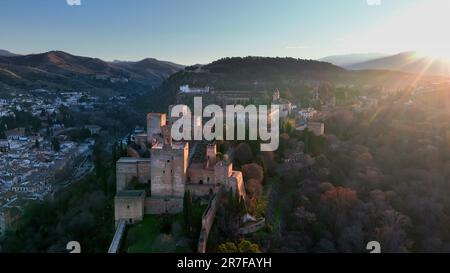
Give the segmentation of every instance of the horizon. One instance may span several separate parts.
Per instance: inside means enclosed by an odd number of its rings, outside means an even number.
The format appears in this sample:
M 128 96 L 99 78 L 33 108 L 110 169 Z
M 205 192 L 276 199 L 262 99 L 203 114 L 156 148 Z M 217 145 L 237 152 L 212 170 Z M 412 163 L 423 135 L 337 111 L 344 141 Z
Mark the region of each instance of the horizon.
M 147 58 L 153 58 L 185 65 L 204 64 L 226 57 L 264 56 L 269 57 L 287 57 L 316 60 L 333 55 L 380 53 L 391 55 L 411 51 L 424 52 L 432 55 L 450 57 L 446 49 L 450 47 L 450 41 L 438 31 L 438 27 L 449 23 L 444 11 L 450 7 L 450 3 L 443 0 L 382 1 L 378 0 L 349 0 L 330 3 L 324 0 L 309 2 L 288 0 L 283 2 L 249 0 L 244 2 L 232 1 L 211 3 L 204 0 L 181 1 L 175 0 L 169 2 L 160 0 L 148 1 L 138 0 L 128 3 L 118 0 L 112 0 L 108 2 L 83 0 L 79 6 L 70 6 L 66 0 L 52 0 L 35 5 L 26 0 L 5 0 L 0 11 L 0 23 L 4 26 L 0 31 L 0 48 L 18 54 L 34 54 L 57 50 L 80 56 L 94 57 L 107 61 L 137 61 Z M 126 22 L 117 18 L 129 18 Z
M 415 51 L 404 51 L 396 53 L 372 52 L 359 52 L 344 54 L 327 55 L 316 59 L 309 58 L 305 58 L 289 56 L 267 56 L 257 55 L 235 56 L 226 56 L 215 59 L 207 63 L 200 63 L 186 64 L 175 62 L 171 60 L 166 60 L 152 57 L 152 56 L 143 57 L 142 59 L 130 60 L 122 60 L 113 58 L 112 60 L 108 60 L 93 56 L 73 54 L 72 52 L 56 49 L 52 49 L 47 51 L 27 53 L 15 52 L 11 50 L 3 48 L 0 48 L 0 50 L 3 50 L 18 56 L 37 55 L 41 54 L 45 54 L 53 52 L 59 52 L 67 54 L 78 57 L 96 58 L 106 62 L 139 62 L 148 59 L 152 59 L 163 62 L 167 62 L 185 66 L 206 65 L 219 60 L 226 58 L 245 58 L 249 57 L 262 58 L 291 58 L 301 60 L 312 60 L 316 61 L 327 62 L 328 61 L 321 60 L 330 57 L 353 55 L 378 54 L 383 54 L 387 56 L 391 56 L 409 53 L 418 53 Z

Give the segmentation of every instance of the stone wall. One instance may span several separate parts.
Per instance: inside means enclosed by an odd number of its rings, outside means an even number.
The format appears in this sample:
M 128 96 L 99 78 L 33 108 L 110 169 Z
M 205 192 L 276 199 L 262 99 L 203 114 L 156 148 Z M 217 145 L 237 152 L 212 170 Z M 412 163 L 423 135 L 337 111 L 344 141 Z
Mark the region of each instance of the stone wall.
M 214 185 L 204 185 L 187 183 L 186 186 L 186 191 L 190 191 L 191 195 L 197 197 L 206 197 L 210 195 L 212 193 L 216 193 L 218 189 L 218 187 Z
M 239 233 L 240 235 L 244 235 L 252 233 L 257 231 L 265 227 L 266 223 L 265 218 L 263 218 L 258 221 L 244 226 L 239 229 Z
M 232 174 L 232 165 L 230 162 L 222 161 L 218 161 L 220 162 L 216 163 L 214 168 L 215 170 L 215 183 L 218 184 L 222 184 L 222 185 L 227 182 L 228 176 L 229 178 Z
M 145 133 L 143 134 L 138 134 L 134 136 L 134 140 L 135 144 L 139 146 L 142 150 L 145 150 L 147 147 L 147 139 L 148 141 L 147 134 Z
M 115 212 L 115 220 L 117 224 L 119 220 L 124 219 L 128 223 L 134 223 L 138 221 L 142 221 L 144 214 L 144 207 L 145 191 L 121 191 L 116 195 L 114 204 Z
M 173 198 L 155 197 L 145 198 L 145 207 L 144 211 L 146 215 L 147 214 L 157 215 L 166 213 L 171 214 L 175 214 L 179 213 L 183 211 L 183 198 Z
M 227 179 L 227 187 L 232 189 L 234 193 L 235 192 L 238 191 L 241 197 L 245 199 L 246 195 L 245 186 L 243 178 L 242 172 L 238 171 L 233 171 L 231 176 Z
M 171 145 L 171 146 L 166 145 L 152 148 L 151 153 L 151 174 L 152 172 L 151 188 L 152 196 L 163 197 L 165 196 L 183 198 L 185 191 L 185 187 L 187 172 L 188 148 L 187 142 L 176 146 Z
M 222 193 L 221 189 L 220 191 L 216 194 L 214 196 L 211 200 L 209 204 L 202 217 L 202 226 L 198 242 L 198 253 L 206 253 L 207 240 L 215 218 L 219 205 L 220 197 Z
M 208 144 L 207 146 L 206 155 L 207 165 L 213 167 L 216 162 L 217 149 L 217 145 L 215 143 L 213 144 Z
M 117 191 L 124 190 L 129 184 L 133 177 L 136 177 L 141 184 L 147 184 L 151 179 L 151 163 L 150 159 L 138 158 L 121 158 L 116 164 L 116 181 Z
M 126 221 L 123 219 L 116 222 L 116 231 L 112 241 L 108 250 L 108 253 L 111 254 L 118 253 L 122 243 L 123 238 L 125 234 L 126 228 Z
M 189 183 L 196 184 L 200 184 L 215 185 L 215 172 L 214 168 L 205 169 L 203 164 L 197 164 L 194 167 L 192 163 L 188 171 Z
M 152 143 L 153 136 L 155 135 L 159 135 L 162 133 L 161 128 L 161 127 L 166 125 L 166 114 L 162 113 L 148 113 L 147 116 L 147 141 L 148 143 Z

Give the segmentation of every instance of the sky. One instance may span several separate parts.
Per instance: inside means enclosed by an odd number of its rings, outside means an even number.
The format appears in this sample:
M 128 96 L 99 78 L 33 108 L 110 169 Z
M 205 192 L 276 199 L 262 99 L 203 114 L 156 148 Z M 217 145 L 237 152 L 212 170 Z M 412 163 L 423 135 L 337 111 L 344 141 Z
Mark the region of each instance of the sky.
M 185 64 L 204 64 L 223 57 L 242 56 L 273 56 L 315 59 L 336 54 L 379 52 L 384 53 L 396 53 L 415 50 L 450 57 L 450 37 L 446 35 L 450 20 L 450 1 L 445 0 L 257 0 L 0 0 L 0 48 L 21 54 L 38 53 L 54 50 L 61 50 L 77 55 L 96 57 L 106 60 L 125 60 L 134 61 L 149 57 Z M 78 2 L 82 5 L 69 5 L 68 2 Z

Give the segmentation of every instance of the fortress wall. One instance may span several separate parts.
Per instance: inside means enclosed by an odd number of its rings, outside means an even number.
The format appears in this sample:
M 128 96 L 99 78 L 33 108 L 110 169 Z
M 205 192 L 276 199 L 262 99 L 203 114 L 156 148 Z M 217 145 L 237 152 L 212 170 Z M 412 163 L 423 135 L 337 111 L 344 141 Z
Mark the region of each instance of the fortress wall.
M 185 187 L 187 172 L 188 148 L 188 144 L 180 144 L 182 147 L 169 148 L 165 147 L 152 149 L 151 172 L 152 176 L 151 187 L 152 194 L 159 196 L 171 196 L 183 198 L 185 191 Z
M 115 197 L 115 202 L 114 206 L 115 210 L 115 218 L 116 224 L 120 219 L 125 219 L 129 223 L 133 223 L 138 221 L 142 221 L 144 214 L 144 199 L 143 195 L 130 197 L 126 196 L 121 196 L 119 195 Z
M 232 174 L 232 164 L 224 161 L 221 161 L 217 163 L 214 168 L 215 174 L 215 183 L 218 184 L 223 184 L 227 182 L 228 176 L 229 178 Z
M 179 213 L 183 211 L 183 198 L 168 198 L 166 199 L 162 197 L 153 197 L 149 198 L 146 198 L 145 201 L 144 210 L 145 214 L 150 214 L 157 215 L 167 213 L 171 214 L 175 214 Z
M 198 168 L 189 168 L 188 175 L 190 183 L 195 184 L 200 184 L 215 185 L 215 174 L 214 169 L 205 169 L 200 167 Z
M 246 195 L 245 186 L 243 178 L 242 172 L 238 171 L 233 171 L 232 174 L 233 175 L 229 177 L 227 183 L 228 187 L 233 189 L 234 193 L 237 190 L 241 197 L 245 199 Z
M 171 151 L 164 151 L 160 150 L 152 150 L 151 172 L 152 174 L 151 189 L 152 195 L 161 196 L 170 196 L 173 194 L 172 189 L 172 178 L 174 170 L 173 171 L 172 165 L 173 161 Z
M 186 184 L 186 191 L 190 191 L 193 196 L 198 197 L 204 197 L 210 195 L 211 191 L 213 192 L 211 193 L 216 193 L 217 191 L 217 187 L 214 185 L 206 185 L 192 184 L 188 183 L 190 184 Z
M 199 238 L 198 245 L 198 253 L 206 253 L 206 248 L 208 236 L 214 222 L 215 217 L 219 206 L 221 191 L 218 192 L 218 193 L 214 195 L 209 204 L 202 217 L 202 226 Z
M 173 175 L 173 182 L 174 186 L 173 191 L 174 191 L 173 195 L 179 197 L 183 198 L 185 193 L 185 185 L 187 178 L 188 155 L 189 153 L 187 144 L 180 149 L 173 150 L 173 160 L 172 167 L 174 172 Z
M 150 159 L 132 158 L 123 158 L 116 162 L 116 182 L 117 192 L 125 189 L 133 178 L 134 177 L 138 178 L 139 182 L 143 183 L 147 183 L 151 178 L 151 172 Z
M 140 134 L 135 136 L 135 144 L 140 146 L 141 148 L 141 149 L 145 150 L 147 146 L 147 134 Z
M 148 161 L 140 161 L 137 163 L 138 181 L 143 184 L 147 184 L 151 179 L 151 167 L 150 160 Z
M 133 178 L 133 177 L 137 177 L 137 173 L 136 164 L 133 164 L 121 162 L 118 161 L 116 164 L 116 181 L 117 191 L 120 191 L 126 188 L 128 184 Z
M 240 228 L 239 230 L 239 234 L 244 235 L 252 233 L 257 231 L 265 227 L 266 223 L 265 218 L 263 218 L 258 221 L 245 226 Z

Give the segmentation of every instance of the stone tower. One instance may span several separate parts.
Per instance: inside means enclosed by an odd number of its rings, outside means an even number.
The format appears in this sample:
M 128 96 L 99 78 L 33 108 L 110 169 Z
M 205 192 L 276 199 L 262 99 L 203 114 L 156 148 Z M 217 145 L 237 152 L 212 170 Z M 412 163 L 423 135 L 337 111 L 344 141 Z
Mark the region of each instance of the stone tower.
M 147 116 L 147 142 L 152 144 L 152 140 L 156 137 L 154 136 L 159 135 L 163 132 L 161 132 L 161 127 L 166 125 L 166 114 L 162 113 L 148 113 Z
M 161 127 L 161 131 L 162 137 L 163 148 L 171 148 L 172 146 L 171 125 L 165 125 Z
M 215 183 L 218 184 L 224 185 L 227 183 L 228 179 L 232 174 L 232 163 L 229 162 L 224 160 L 220 160 L 222 161 L 217 162 L 214 167 Z
M 278 89 L 277 88 L 273 94 L 273 96 L 272 101 L 274 102 L 278 102 L 280 99 L 280 93 Z
M 207 159 L 207 166 L 214 166 L 216 162 L 217 146 L 215 143 L 213 144 L 208 144 L 207 146 L 206 157 L 207 155 L 206 161 Z

